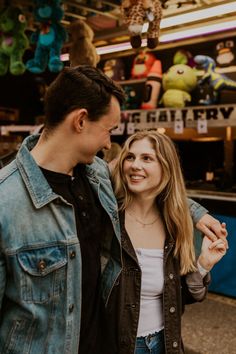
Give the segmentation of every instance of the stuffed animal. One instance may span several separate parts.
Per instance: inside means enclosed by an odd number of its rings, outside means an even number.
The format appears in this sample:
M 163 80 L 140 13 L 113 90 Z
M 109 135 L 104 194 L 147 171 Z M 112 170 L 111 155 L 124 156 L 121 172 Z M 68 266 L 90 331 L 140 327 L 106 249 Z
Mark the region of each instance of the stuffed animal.
M 157 104 L 159 96 L 161 90 L 162 80 L 162 64 L 160 60 L 155 60 L 155 61 L 150 70 L 148 74 L 147 79 L 145 84 L 143 101 L 141 107 L 141 109 L 153 109 L 157 107 Z
M 26 23 L 26 19 L 21 10 L 17 7 L 12 7 L 10 6 L 3 10 L 0 15 L 0 75 L 5 75 L 9 69 L 10 73 L 14 75 L 19 75 L 23 74 L 25 70 L 25 66 L 22 60 L 24 53 L 27 48 L 29 44 L 28 40 L 25 34 Z
M 226 76 L 216 72 L 215 70 L 216 66 L 215 62 L 211 57 L 203 55 L 198 55 L 194 57 L 194 59 L 198 66 L 204 70 L 205 70 L 203 77 L 199 80 L 198 84 L 201 85 L 206 82 L 216 91 L 225 90 L 223 89 L 232 90 L 236 90 L 236 81 L 234 81 L 230 79 Z
M 137 91 L 136 91 L 134 86 L 126 85 L 124 87 L 125 97 L 125 101 L 122 106 L 121 109 L 124 110 L 131 110 L 138 109 L 140 106 L 140 98 Z
M 93 44 L 94 33 L 91 27 L 81 20 L 78 20 L 71 23 L 69 30 L 71 37 L 71 45 L 69 51 L 69 55 L 70 65 L 73 67 L 78 65 L 87 64 L 96 67 L 98 62 L 99 62 L 100 58 L 96 51 L 96 48 Z
M 173 58 L 173 63 L 174 65 L 179 64 L 185 64 L 191 67 L 195 67 L 196 66 L 196 62 L 195 64 L 192 54 L 188 51 L 184 49 L 179 49 L 175 54 Z
M 219 103 L 219 101 L 220 97 L 219 92 L 215 91 L 208 83 L 205 83 L 201 85 L 197 85 L 197 86 L 192 96 L 192 101 L 193 105 L 213 105 Z
M 234 39 L 228 39 L 225 41 L 223 40 L 216 44 L 216 59 L 217 65 L 221 67 L 225 67 L 236 64 L 236 47 Z
M 178 64 L 171 66 L 167 72 L 163 74 L 162 82 L 163 86 L 164 93 L 162 97 L 160 102 L 166 107 L 181 108 L 185 107 L 186 103 L 191 101 L 191 97 L 190 93 L 197 85 L 197 79 L 196 74 L 194 69 L 187 65 L 183 64 Z
M 128 27 L 128 30 L 130 34 L 130 40 L 132 48 L 140 48 L 142 43 L 142 31 L 144 23 L 146 20 L 149 24 L 147 32 L 147 45 L 151 50 L 157 46 L 159 37 L 160 23 L 162 16 L 162 11 L 161 2 L 158 0 L 123 0 L 121 6 L 121 11 L 123 16 L 124 22 Z
M 151 53 L 149 53 L 144 51 L 140 51 L 135 57 L 132 64 L 131 74 L 131 78 L 134 79 L 146 78 L 150 70 L 156 59 L 156 57 Z
M 40 28 L 33 33 L 31 37 L 31 42 L 36 44 L 36 48 L 34 58 L 26 62 L 26 66 L 29 71 L 33 73 L 41 73 L 45 71 L 47 67 L 50 71 L 55 73 L 61 71 L 63 67 L 63 63 L 60 59 L 61 49 L 63 45 L 67 38 L 66 32 L 64 28 L 60 22 L 62 18 L 64 13 L 60 5 L 61 1 L 59 0 L 34 0 L 35 5 L 34 14 L 36 23 L 39 22 Z
M 103 71 L 107 76 L 116 81 L 120 81 L 125 80 L 125 70 L 124 61 L 120 58 L 115 58 L 117 59 L 112 59 L 106 60 L 103 67 Z

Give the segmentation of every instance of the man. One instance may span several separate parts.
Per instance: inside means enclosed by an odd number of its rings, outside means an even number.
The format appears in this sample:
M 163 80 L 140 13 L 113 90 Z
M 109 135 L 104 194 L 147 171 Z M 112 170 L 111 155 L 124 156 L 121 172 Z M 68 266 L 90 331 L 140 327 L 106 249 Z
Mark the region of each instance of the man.
M 49 87 L 45 99 L 45 110 L 46 118 L 45 127 L 41 135 L 30 136 L 24 141 L 14 161 L 0 171 L 0 353 L 29 354 L 104 354 L 99 345 L 107 340 L 101 334 L 101 298 L 106 302 L 121 270 L 120 253 L 120 231 L 116 201 L 112 189 L 106 164 L 94 155 L 103 148 L 110 148 L 110 134 L 120 123 L 120 105 L 124 98 L 123 90 L 98 70 L 89 66 L 80 66 L 75 68 L 66 68 Z M 210 235 L 212 231 L 206 225 L 216 223 L 212 229 L 221 233 L 221 225 L 208 214 L 201 218 L 207 211 L 196 203 L 191 202 L 191 209 L 196 221 L 200 221 Z M 109 347 L 108 353 L 113 354 Z

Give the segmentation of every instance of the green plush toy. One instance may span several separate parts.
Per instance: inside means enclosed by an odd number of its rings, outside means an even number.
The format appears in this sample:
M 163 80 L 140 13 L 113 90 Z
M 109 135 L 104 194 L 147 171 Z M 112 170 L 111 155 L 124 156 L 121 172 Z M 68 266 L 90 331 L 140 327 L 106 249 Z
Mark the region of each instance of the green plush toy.
M 186 102 L 191 102 L 191 97 L 190 93 L 197 85 L 197 79 L 196 74 L 194 69 L 187 65 L 183 64 L 177 64 L 170 67 L 168 71 L 163 74 L 162 82 L 164 93 L 162 97 L 160 102 L 166 107 L 175 108 L 182 108 L 186 106 Z
M 10 7 L 2 10 L 0 14 L 0 75 L 5 75 L 9 69 L 10 73 L 14 75 L 19 75 L 23 74 L 25 70 L 25 66 L 22 60 L 25 51 L 29 45 L 28 40 L 24 32 L 26 27 L 26 21 L 25 17 L 22 12 L 18 7 Z

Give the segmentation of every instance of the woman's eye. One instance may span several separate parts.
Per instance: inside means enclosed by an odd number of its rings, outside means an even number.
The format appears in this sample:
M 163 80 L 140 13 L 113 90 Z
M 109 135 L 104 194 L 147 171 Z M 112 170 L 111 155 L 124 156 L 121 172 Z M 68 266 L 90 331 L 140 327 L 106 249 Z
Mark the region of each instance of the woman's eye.
M 131 161 L 135 158 L 131 155 L 127 155 L 125 159 L 125 160 L 130 161 Z
M 152 161 L 152 158 L 149 156 L 144 156 L 143 159 L 145 161 Z

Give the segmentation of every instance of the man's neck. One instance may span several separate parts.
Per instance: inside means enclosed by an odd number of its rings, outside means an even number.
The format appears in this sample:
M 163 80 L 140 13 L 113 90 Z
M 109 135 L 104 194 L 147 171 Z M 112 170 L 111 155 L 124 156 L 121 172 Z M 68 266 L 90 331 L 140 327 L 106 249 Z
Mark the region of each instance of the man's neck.
M 66 144 L 65 140 L 62 140 L 58 137 L 50 137 L 50 139 L 45 139 L 41 136 L 35 147 L 31 150 L 31 154 L 35 160 L 37 164 L 41 167 L 51 171 L 62 173 L 70 175 L 73 175 L 73 168 L 77 165 L 77 161 L 73 161 L 73 154 L 68 147 L 70 146 L 70 144 Z

